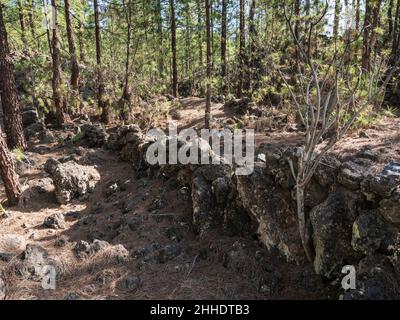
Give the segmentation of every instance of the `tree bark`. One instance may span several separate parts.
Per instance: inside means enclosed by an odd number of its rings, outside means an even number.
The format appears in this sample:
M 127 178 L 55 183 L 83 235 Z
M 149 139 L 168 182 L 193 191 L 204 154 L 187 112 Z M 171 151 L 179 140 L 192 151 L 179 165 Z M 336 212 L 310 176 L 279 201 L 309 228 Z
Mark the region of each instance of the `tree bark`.
M 198 20 L 197 24 L 198 24 L 197 28 L 198 32 L 198 47 L 199 61 L 199 65 L 201 69 L 203 65 L 203 39 L 202 35 L 203 31 L 202 20 L 201 0 L 197 0 L 196 2 L 197 6 L 197 14 Z
M 0 128 L 0 174 L 4 184 L 9 206 L 10 205 L 14 205 L 18 204 L 20 197 L 22 193 L 20 184 L 18 178 L 18 176 L 15 171 L 15 166 L 10 153 L 8 149 L 7 150 L 7 145 L 3 136 L 2 130 Z
M 237 98 L 241 99 L 243 95 L 243 80 L 244 72 L 245 56 L 244 58 L 245 52 L 245 27 L 244 6 L 244 0 L 240 0 L 240 5 L 239 20 L 240 20 L 239 27 L 239 34 L 240 32 L 239 39 L 239 68 L 237 94 Z
M 341 9 L 341 0 L 336 0 L 335 3 L 335 9 L 334 20 L 333 35 L 335 43 L 336 43 L 338 38 L 339 32 L 340 17 Z
M 101 37 L 99 15 L 99 11 L 98 0 L 94 0 L 93 4 L 94 4 L 95 28 L 96 57 L 97 67 L 97 78 L 98 92 L 97 96 L 98 102 L 98 106 L 102 112 L 101 116 L 101 120 L 104 124 L 108 124 L 110 121 L 110 116 L 108 108 L 105 97 L 105 88 L 103 76 L 102 62 L 101 45 Z
M 57 5 L 56 0 L 51 0 L 54 12 L 53 20 L 52 39 L 52 68 L 53 76 L 52 81 L 53 97 L 56 114 L 57 125 L 61 126 L 66 123 L 64 100 L 61 89 L 62 81 L 60 65 L 60 50 L 58 34 L 58 30 L 57 9 Z
M 207 75 L 206 94 L 206 98 L 205 121 L 205 128 L 208 129 L 210 128 L 210 121 L 211 99 L 211 75 L 212 69 L 211 62 L 212 64 L 211 57 L 211 24 L 210 19 L 211 9 L 210 0 L 205 0 L 206 20 L 206 37 L 207 47 L 206 51 L 207 65 Z
M 388 7 L 387 15 L 388 23 L 388 30 L 387 39 L 391 40 L 393 32 L 393 12 L 394 0 L 389 0 Z
M 379 23 L 379 16 L 381 4 L 381 0 L 375 1 L 370 0 L 366 0 L 365 14 L 364 27 L 363 48 L 362 63 L 362 68 L 364 72 L 369 72 L 371 65 L 371 54 L 375 47 L 376 41 L 376 29 Z
M 48 6 L 46 0 L 42 0 L 42 2 L 44 10 L 44 17 L 47 25 L 46 29 L 46 33 L 47 39 L 50 55 L 52 55 L 52 43 L 50 31 L 51 25 L 50 27 L 51 22 L 48 15 Z
M 2 4 L 0 1 L 0 89 L 1 101 L 4 113 L 4 126 L 7 137 L 7 143 L 9 148 L 12 149 L 18 147 L 24 150 L 28 147 L 24 136 L 22 124 L 22 119 L 13 70 L 12 59 L 10 53 L 8 41 L 8 37 L 3 18 L 3 11 Z
M 70 6 L 70 0 L 64 0 L 65 16 L 68 45 L 70 57 L 70 61 L 71 73 L 70 83 L 72 90 L 72 96 L 70 102 L 71 107 L 75 110 L 72 111 L 79 113 L 80 112 L 79 103 L 79 87 L 80 73 L 77 56 L 77 52 L 75 44 L 75 38 L 71 19 Z
M 126 121 L 127 119 L 127 114 L 126 105 L 129 104 L 130 99 L 129 80 L 130 59 L 131 53 L 131 41 L 132 15 L 131 0 L 128 0 L 127 7 L 125 7 L 126 20 L 127 26 L 126 51 L 125 67 L 124 86 L 122 95 L 121 102 L 122 100 L 120 114 L 121 120 Z M 125 0 L 124 3 L 125 5 Z
M 296 20 L 295 21 L 295 26 L 294 30 L 295 36 L 298 40 L 299 42 L 301 41 L 300 36 L 300 28 L 301 22 L 300 24 L 301 14 L 301 4 L 300 0 L 295 0 L 294 7 L 294 15 Z M 296 63 L 298 66 L 300 59 L 300 55 L 299 50 L 296 45 L 295 48 L 295 55 Z
M 222 88 L 221 90 L 223 95 L 227 95 L 227 78 L 226 80 L 227 72 L 226 50 L 227 48 L 227 0 L 222 0 L 221 33 L 221 72 L 222 84 Z
M 254 51 L 256 48 L 256 28 L 254 19 L 255 15 L 256 5 L 256 0 L 251 0 L 249 16 L 249 48 L 248 57 L 249 55 L 248 64 L 248 81 L 247 85 L 250 97 L 251 95 L 252 97 L 253 87 L 254 57 L 255 53 Z
M 355 12 L 356 10 L 355 17 L 355 28 L 358 32 L 360 25 L 360 9 L 361 5 L 360 0 L 354 0 L 356 1 L 356 5 Z
M 174 97 L 178 97 L 178 83 L 177 62 L 176 41 L 176 26 L 175 7 L 174 0 L 170 0 L 170 4 L 171 34 L 171 39 L 172 61 L 172 93 Z
M 156 11 L 157 29 L 159 46 L 160 52 L 159 51 L 158 64 L 159 74 L 160 78 L 164 78 L 164 59 L 163 38 L 163 30 L 162 21 L 163 23 L 162 13 L 161 0 L 156 0 Z
M 397 56 L 398 52 L 399 39 L 400 31 L 400 20 L 399 16 L 400 12 L 400 1 L 398 0 L 397 2 L 395 15 L 395 19 L 393 28 L 392 43 L 392 51 L 391 55 L 394 59 Z
M 26 50 L 28 49 L 28 45 L 26 35 L 26 28 L 25 21 L 24 8 L 22 3 L 21 1 L 23 0 L 17 0 L 18 9 L 19 17 L 21 32 L 21 39 L 24 46 L 25 51 Z

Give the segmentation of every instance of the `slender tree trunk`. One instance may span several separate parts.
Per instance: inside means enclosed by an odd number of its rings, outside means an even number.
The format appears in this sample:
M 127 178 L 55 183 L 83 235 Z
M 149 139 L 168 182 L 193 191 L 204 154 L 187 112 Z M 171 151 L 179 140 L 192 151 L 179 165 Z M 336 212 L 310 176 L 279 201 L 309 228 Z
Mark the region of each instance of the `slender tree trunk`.
M 77 56 L 77 52 L 75 44 L 75 38 L 71 19 L 70 6 L 70 0 L 64 0 L 65 16 L 68 45 L 70 57 L 71 76 L 70 81 L 71 86 L 72 90 L 72 96 L 70 102 L 71 107 L 74 109 L 74 112 L 80 112 L 79 103 L 79 85 L 80 73 Z
M 17 0 L 18 10 L 19 14 L 19 18 L 21 31 L 21 39 L 24 46 L 25 51 L 26 50 L 28 49 L 28 45 L 26 35 L 25 14 L 24 16 L 24 7 L 22 3 L 23 0 Z
M 214 67 L 214 15 L 213 10 L 214 12 L 213 5 L 213 0 L 210 0 L 210 23 L 211 41 L 211 62 L 212 70 Z
M 47 25 L 46 29 L 46 33 L 47 39 L 50 55 L 52 55 L 52 43 L 50 31 L 51 27 L 51 22 L 49 17 L 48 6 L 46 0 L 42 0 L 43 8 L 45 9 L 44 14 L 45 21 Z
M 295 35 L 299 42 L 300 40 L 301 42 L 300 36 L 301 16 L 301 4 L 300 0 L 295 0 L 294 7 L 295 24 L 294 31 Z M 296 63 L 298 66 L 300 59 L 300 54 L 298 49 L 296 45 L 295 47 L 295 55 Z
M 53 97 L 56 114 L 57 124 L 61 127 L 66 121 L 64 106 L 64 100 L 61 89 L 62 82 L 60 64 L 60 51 L 58 34 L 58 30 L 57 10 L 55 9 L 53 18 L 52 41 L 52 68 L 53 76 L 52 81 Z M 50 0 L 53 8 L 57 8 L 56 0 Z
M 203 65 L 203 38 L 202 33 L 203 35 L 202 17 L 201 2 L 203 0 L 197 0 L 196 5 L 197 3 L 197 7 L 198 27 L 197 25 L 198 33 L 198 42 L 199 62 L 199 66 L 202 67 Z
M 164 55 L 163 42 L 163 38 L 162 13 L 161 0 L 156 0 L 156 12 L 157 26 L 159 46 L 160 51 L 158 59 L 158 64 L 159 74 L 161 78 L 164 78 Z
M 185 30 L 185 72 L 187 79 L 188 77 L 189 90 L 188 94 L 192 96 L 192 89 L 191 68 L 191 51 L 192 53 L 191 46 L 191 31 L 190 10 L 190 2 L 186 2 L 185 9 L 185 25 L 186 23 Z
M 391 55 L 394 60 L 398 53 L 399 38 L 400 32 L 400 16 L 399 18 L 400 10 L 400 1 L 398 0 L 397 3 L 396 8 L 394 25 L 393 29 L 392 44 L 392 53 Z
M 127 7 L 125 10 L 127 26 L 126 52 L 125 66 L 124 87 L 121 99 L 122 103 L 121 104 L 121 120 L 127 120 L 127 114 L 126 105 L 129 104 L 130 99 L 129 80 L 130 59 L 131 53 L 131 41 L 132 15 L 131 0 L 128 0 Z
M 34 19 L 34 4 L 33 0 L 29 0 L 29 7 L 28 18 L 31 35 L 33 41 L 36 41 L 36 33 Z M 39 50 L 39 42 L 37 45 L 37 49 Z
M 20 184 L 15 170 L 15 166 L 10 153 L 8 149 L 7 150 L 7 145 L 5 139 L 4 139 L 2 130 L 0 128 L 0 174 L 4 184 L 6 193 L 8 200 L 8 205 L 14 205 L 18 204 L 20 197 L 22 193 Z
M 227 94 L 227 63 L 226 59 L 227 39 L 227 0 L 222 0 L 222 7 L 221 28 L 221 67 L 222 89 L 222 94 L 226 96 Z
M 370 69 L 370 56 L 371 52 L 370 43 L 370 31 L 372 27 L 372 5 L 371 0 L 366 0 L 365 5 L 365 10 L 363 38 L 363 44 L 362 65 L 362 69 L 367 73 Z
M 172 61 L 172 93 L 174 97 L 178 97 L 178 83 L 177 62 L 176 41 L 176 26 L 175 7 L 174 0 L 170 0 L 170 4 L 171 26 L 171 39 Z
M 376 31 L 379 26 L 380 22 L 380 12 L 381 8 L 382 0 L 377 0 L 375 3 L 372 15 L 372 19 L 371 40 L 370 47 L 371 53 L 371 55 L 373 51 L 376 52 L 376 44 L 377 38 Z
M 243 94 L 243 80 L 244 72 L 245 56 L 244 58 L 245 52 L 245 27 L 244 6 L 244 0 L 240 0 L 240 11 L 239 16 L 240 14 L 239 21 L 240 19 L 239 28 L 240 37 L 239 42 L 239 68 L 238 81 L 237 94 L 237 98 L 241 99 Z
M 251 0 L 249 15 L 249 48 L 248 57 L 249 55 L 248 64 L 248 82 L 247 86 L 248 88 L 249 94 L 251 97 L 253 90 L 253 80 L 254 64 L 254 60 L 256 45 L 255 46 L 256 40 L 256 29 L 254 17 L 255 17 L 256 4 L 256 0 Z
M 206 20 L 206 36 L 207 48 L 206 52 L 207 62 L 207 75 L 206 94 L 206 98 L 205 121 L 205 128 L 208 129 L 210 128 L 210 121 L 211 99 L 211 74 L 212 70 L 211 61 L 211 24 L 210 19 L 211 9 L 210 0 L 205 0 Z
M 4 24 L 2 3 L 0 1 L 0 87 L 1 103 L 3 108 L 4 118 L 4 126 L 7 137 L 7 143 L 9 148 L 11 149 L 19 147 L 25 150 L 28 147 L 24 136 L 22 125 L 22 119 L 19 101 L 18 98 L 13 70 L 12 60 L 9 48 L 7 32 Z
M 107 104 L 105 98 L 105 88 L 103 76 L 102 62 L 101 45 L 101 34 L 100 30 L 99 11 L 98 0 L 94 0 L 94 7 L 95 25 L 96 59 L 97 64 L 98 98 L 98 105 L 102 112 L 101 116 L 101 120 L 104 124 L 108 124 L 110 121 L 110 116 Z
M 355 10 L 356 11 L 355 16 L 355 28 L 358 32 L 360 25 L 360 9 L 361 5 L 360 1 L 362 0 L 354 0 L 356 1 L 356 5 Z
M 80 62 L 84 64 L 86 60 L 85 57 L 85 48 L 83 39 L 84 27 L 83 23 L 79 19 L 78 24 L 78 38 L 79 52 Z M 84 5 L 85 1 L 86 0 L 80 0 L 81 5 Z
M 393 12 L 394 0 L 389 0 L 388 7 L 387 15 L 388 23 L 388 30 L 387 39 L 389 40 L 392 38 L 393 34 Z
M 335 3 L 335 9 L 334 20 L 333 35 L 335 43 L 336 44 L 338 38 L 339 32 L 340 17 L 341 9 L 341 0 L 336 0 Z

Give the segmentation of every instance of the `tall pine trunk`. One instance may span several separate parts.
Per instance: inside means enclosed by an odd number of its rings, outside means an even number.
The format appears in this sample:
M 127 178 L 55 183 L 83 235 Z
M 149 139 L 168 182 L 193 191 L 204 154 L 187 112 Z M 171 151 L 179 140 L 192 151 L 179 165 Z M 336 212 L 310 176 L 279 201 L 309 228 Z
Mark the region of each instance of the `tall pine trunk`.
M 101 38 L 99 12 L 98 0 L 94 0 L 93 4 L 94 4 L 95 28 L 96 57 L 97 67 L 97 80 L 98 92 L 97 96 L 98 102 L 98 106 L 102 112 L 101 116 L 101 120 L 104 124 L 108 124 L 110 121 L 110 116 L 106 100 L 105 93 L 105 89 L 102 65 L 101 42 Z
M 121 99 L 121 103 L 120 108 L 121 106 L 120 114 L 121 120 L 126 121 L 128 117 L 127 105 L 129 109 L 130 100 L 129 77 L 130 62 L 131 50 L 132 19 L 132 15 L 131 0 L 128 0 L 127 7 L 125 7 L 125 17 L 127 25 L 126 51 L 125 65 L 124 86 Z
M 7 145 L 3 136 L 2 130 L 0 128 L 0 175 L 3 181 L 9 205 L 17 205 L 22 192 L 20 184 L 18 180 L 18 176 L 15 170 L 15 166 L 10 153 L 8 149 L 7 150 Z
M 57 9 L 57 5 L 56 0 L 51 0 L 54 12 L 53 18 L 52 33 L 52 68 L 53 76 L 52 81 L 53 97 L 56 115 L 57 124 L 61 126 L 66 123 L 64 100 L 61 88 L 62 82 L 60 64 L 60 44 L 58 36 L 58 30 Z
M 24 11 L 24 7 L 22 3 L 22 0 L 17 0 L 18 10 L 19 14 L 19 18 L 21 31 L 21 39 L 23 43 L 25 51 L 26 50 L 28 49 L 28 45 L 26 35 L 26 28 Z
M 379 17 L 381 4 L 381 0 L 374 1 L 370 0 L 366 0 L 365 7 L 364 30 L 363 45 L 362 64 L 362 68 L 364 72 L 370 71 L 371 63 L 371 56 L 376 44 L 376 29 L 379 23 Z
M 163 23 L 162 13 L 161 0 L 156 0 L 156 16 L 157 24 L 158 42 L 159 48 L 158 65 L 158 69 L 160 78 L 164 78 L 164 58 L 163 37 L 163 27 L 162 23 Z
M 73 109 L 73 111 L 78 113 L 80 112 L 79 101 L 79 84 L 80 72 L 78 63 L 77 52 L 75 44 L 75 37 L 72 23 L 71 19 L 70 4 L 70 0 L 64 0 L 65 17 L 66 25 L 66 29 L 68 42 L 68 46 L 70 58 L 70 62 L 71 74 L 70 83 L 72 91 L 70 102 L 70 104 Z
M 256 45 L 255 46 L 256 40 L 256 35 L 255 16 L 256 4 L 256 0 L 251 0 L 249 16 L 249 43 L 248 48 L 249 46 L 248 55 L 249 59 L 248 60 L 248 81 L 247 85 L 250 97 L 252 95 L 253 89 L 253 79 L 254 65 L 254 61 Z
M 205 128 L 208 129 L 210 128 L 211 96 L 211 74 L 212 70 L 211 51 L 211 23 L 210 19 L 211 11 L 211 7 L 210 0 L 205 0 L 206 20 L 206 41 L 207 45 L 206 52 L 207 66 L 206 70 L 207 74 L 206 93 L 206 98 L 205 121 Z
M 178 97 L 178 82 L 177 63 L 177 59 L 176 38 L 176 26 L 175 7 L 174 0 L 170 0 L 170 8 L 171 30 L 171 39 L 172 61 L 172 93 L 174 97 Z
M 341 0 L 335 0 L 335 9 L 334 20 L 333 35 L 335 43 L 336 44 L 338 39 L 340 22 L 341 6 Z
M 19 147 L 25 150 L 28 147 L 24 136 L 22 124 L 22 119 L 13 70 L 12 59 L 10 53 L 8 41 L 8 37 L 3 18 L 3 11 L 2 4 L 0 1 L 0 85 L 1 103 L 3 108 L 4 118 L 4 126 L 7 137 L 7 143 L 9 148 L 11 149 Z
M 198 47 L 199 61 L 199 65 L 201 69 L 203 65 L 203 35 L 202 16 L 202 12 L 201 7 L 202 9 L 201 2 L 203 0 L 198 0 L 196 1 L 197 7 L 197 17 L 198 19 L 197 23 L 198 41 Z
M 239 28 L 239 60 L 238 58 L 239 64 L 239 68 L 237 92 L 237 98 L 241 99 L 243 95 L 243 82 L 244 72 L 245 56 L 244 58 L 245 52 L 245 26 L 244 5 L 244 0 L 240 0 L 240 4 L 239 21 L 240 19 Z
M 222 84 L 222 88 L 221 90 L 223 95 L 227 95 L 227 62 L 226 58 L 227 42 L 227 0 L 222 0 L 221 33 L 221 72 Z

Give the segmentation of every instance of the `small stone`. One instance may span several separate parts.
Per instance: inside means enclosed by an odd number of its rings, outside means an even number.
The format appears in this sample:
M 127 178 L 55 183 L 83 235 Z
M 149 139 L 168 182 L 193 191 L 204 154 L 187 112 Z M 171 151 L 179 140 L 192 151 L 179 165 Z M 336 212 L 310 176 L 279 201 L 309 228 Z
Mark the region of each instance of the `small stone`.
M 182 252 L 182 250 L 181 246 L 177 245 L 168 245 L 163 248 L 159 250 L 157 257 L 158 262 L 161 264 L 167 263 L 168 262 L 179 256 Z
M 79 211 L 70 211 L 66 213 L 65 212 L 65 217 L 76 220 L 77 219 L 79 219 L 81 215 Z
M 90 254 L 94 254 L 107 249 L 111 246 L 110 245 L 109 243 L 105 241 L 95 239 L 91 245 L 89 250 Z
M 63 235 L 61 236 L 56 240 L 55 245 L 55 246 L 60 247 L 65 247 L 68 243 L 69 242 L 68 237 L 67 237 Z
M 64 300 L 82 300 L 81 296 L 77 293 L 73 292 L 69 293 L 64 297 Z
M 44 219 L 43 226 L 47 228 L 56 229 L 65 229 L 66 227 L 65 218 L 64 220 L 64 215 L 60 213 L 56 213 L 58 214 L 54 214 Z
M 77 243 L 74 248 L 74 249 L 77 254 L 86 253 L 84 254 L 89 254 L 90 252 L 90 244 L 87 242 L 82 240 L 78 242 Z
M 156 210 L 163 209 L 166 205 L 166 201 L 161 197 L 156 197 L 152 202 L 151 206 L 149 208 L 150 212 L 152 210 Z
M 116 286 L 117 286 L 118 289 L 122 291 L 126 291 L 130 292 L 135 291 L 140 287 L 141 283 L 142 283 L 141 278 L 138 277 L 133 275 L 130 275 L 118 281 Z

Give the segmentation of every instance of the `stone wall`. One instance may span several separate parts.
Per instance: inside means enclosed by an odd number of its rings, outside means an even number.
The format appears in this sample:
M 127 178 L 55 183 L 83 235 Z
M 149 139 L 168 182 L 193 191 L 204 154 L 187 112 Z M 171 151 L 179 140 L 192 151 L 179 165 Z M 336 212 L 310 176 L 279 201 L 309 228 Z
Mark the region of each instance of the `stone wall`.
M 305 203 L 315 256 L 313 264 L 316 273 L 332 281 L 343 278 L 342 268 L 347 265 L 356 266 L 358 276 L 357 289 L 346 292 L 343 297 L 347 299 L 384 298 L 399 298 L 400 263 L 398 257 L 400 250 L 399 240 L 400 214 L 400 164 L 393 162 L 387 164 L 380 174 L 371 173 L 372 160 L 361 158 L 342 163 L 333 157 L 327 155 L 307 188 Z M 222 227 L 225 232 L 234 235 L 257 235 L 259 239 L 267 248 L 276 250 L 289 261 L 297 263 L 306 263 L 298 229 L 295 196 L 295 184 L 288 165 L 288 157 L 295 161 L 299 150 L 294 148 L 272 152 L 262 145 L 257 152 L 257 160 L 253 174 L 248 176 L 236 176 L 231 168 L 221 165 L 203 165 L 149 166 L 143 157 L 151 142 L 137 126 L 126 126 L 109 130 L 106 146 L 120 153 L 122 159 L 132 162 L 135 169 L 139 174 L 153 175 L 170 178 L 174 176 L 181 185 L 190 188 L 193 205 L 193 224 L 196 232 L 201 236 L 205 235 L 211 228 Z M 89 133 L 86 138 L 93 140 Z

